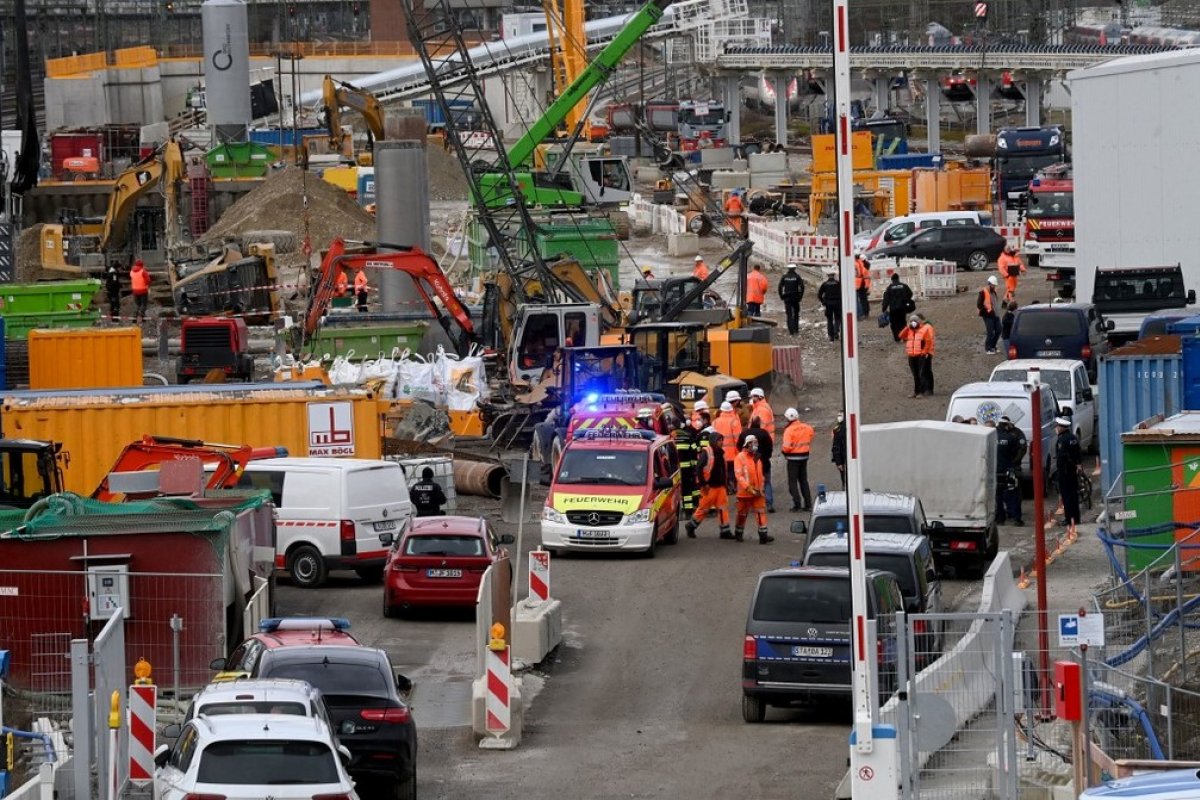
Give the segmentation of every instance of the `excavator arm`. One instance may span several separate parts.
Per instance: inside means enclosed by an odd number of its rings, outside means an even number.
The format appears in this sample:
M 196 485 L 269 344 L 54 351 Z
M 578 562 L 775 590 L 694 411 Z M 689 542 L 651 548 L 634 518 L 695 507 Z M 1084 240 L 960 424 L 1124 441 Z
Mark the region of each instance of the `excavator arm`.
M 126 446 L 108 474 L 137 472 L 153 470 L 170 461 L 194 459 L 200 461 L 208 473 L 205 485 L 206 490 L 227 489 L 235 487 L 249 461 L 287 456 L 286 448 L 241 446 L 205 442 L 196 440 L 144 435 L 141 440 Z M 128 494 L 111 491 L 107 475 L 92 494 L 92 498 L 113 503 L 122 498 L 129 500 L 142 498 Z
M 314 334 L 336 291 L 338 273 L 343 269 L 352 271 L 361 268 L 368 270 L 395 269 L 409 275 L 431 314 L 449 332 L 450 325 L 446 312 L 452 317 L 460 330 L 459 349 L 461 355 L 478 338 L 468 311 L 454 293 L 452 285 L 433 257 L 417 247 L 377 242 L 364 242 L 373 251 L 347 253 L 345 240 L 338 238 L 332 242 L 324 257 L 305 317 L 304 330 L 305 340 Z M 442 311 L 433 300 L 434 295 L 441 301 L 447 312 Z M 377 248 L 387 248 L 398 252 L 380 252 Z
M 331 149 L 336 150 L 340 149 L 342 135 L 341 128 L 341 108 L 345 107 L 358 112 L 362 117 L 370 133 L 374 140 L 382 140 L 385 136 L 384 110 L 382 106 L 372 93 L 349 84 L 334 79 L 329 75 L 325 75 L 323 83 L 323 101 L 326 117 L 326 123 L 329 134 Z
M 139 200 L 159 185 L 163 180 L 167 182 L 168 196 L 167 211 L 169 215 L 173 213 L 175 205 L 173 196 L 176 185 L 183 177 L 185 171 L 182 151 L 178 143 L 170 140 L 144 160 L 126 170 L 117 178 L 110 195 L 98 249 L 103 253 L 125 245 L 129 224 Z
M 656 322 L 669 322 L 676 321 L 681 313 L 688 308 L 724 275 L 730 269 L 736 265 L 739 271 L 738 284 L 738 295 L 744 299 L 744 288 L 749 256 L 753 248 L 753 243 L 746 239 L 720 261 L 710 272 L 707 278 L 694 287 L 672 306 L 664 310 Z

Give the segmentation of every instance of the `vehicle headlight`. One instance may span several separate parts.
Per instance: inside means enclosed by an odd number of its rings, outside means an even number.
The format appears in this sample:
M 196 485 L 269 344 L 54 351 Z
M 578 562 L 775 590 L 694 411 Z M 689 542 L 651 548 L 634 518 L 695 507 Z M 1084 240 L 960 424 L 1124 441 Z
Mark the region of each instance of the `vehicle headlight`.
M 565 515 L 557 511 L 549 506 L 543 508 L 542 517 L 542 521 L 558 524 L 567 524 L 568 521 Z
M 633 524 L 643 524 L 650 521 L 650 508 L 639 510 L 630 515 L 626 515 L 622 524 L 632 525 Z

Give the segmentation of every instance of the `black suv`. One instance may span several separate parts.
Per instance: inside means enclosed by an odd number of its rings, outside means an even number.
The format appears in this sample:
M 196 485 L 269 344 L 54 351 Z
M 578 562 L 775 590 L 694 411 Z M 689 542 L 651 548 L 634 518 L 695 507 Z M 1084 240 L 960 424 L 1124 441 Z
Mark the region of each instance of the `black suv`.
M 381 796 L 393 797 L 397 800 L 413 800 L 416 796 L 417 732 L 410 708 L 405 698 L 413 686 L 407 677 L 396 674 L 385 652 L 379 649 L 359 646 L 324 645 L 320 646 L 294 646 L 264 651 L 257 664 L 254 678 L 292 678 L 306 681 L 321 691 L 336 734 L 352 756 L 347 770 L 355 781 L 370 786 Z
M 1009 343 L 1008 356 L 1009 360 L 1045 358 L 1081 360 L 1087 367 L 1089 381 L 1094 385 L 1097 381 L 1097 369 L 1099 357 L 1109 352 L 1108 330 L 1101 315 L 1092 303 L 1055 303 L 1023 306 L 1015 313 Z
M 874 249 L 867 254 L 869 259 L 914 257 L 952 261 L 959 267 L 972 271 L 983 271 L 998 258 L 1006 243 L 1006 239 L 992 229 L 976 225 L 955 225 L 937 227 L 921 230 L 898 242 Z

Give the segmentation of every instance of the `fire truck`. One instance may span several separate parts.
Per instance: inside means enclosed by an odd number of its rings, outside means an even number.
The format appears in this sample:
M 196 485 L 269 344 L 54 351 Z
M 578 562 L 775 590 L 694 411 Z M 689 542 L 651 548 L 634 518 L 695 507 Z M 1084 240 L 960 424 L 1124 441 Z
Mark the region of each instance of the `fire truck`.
M 1075 264 L 1073 181 L 1069 164 L 1061 164 L 1043 170 L 1030 182 L 1025 206 L 1024 225 L 1024 253 L 1029 266 L 1052 270 L 1073 272 Z

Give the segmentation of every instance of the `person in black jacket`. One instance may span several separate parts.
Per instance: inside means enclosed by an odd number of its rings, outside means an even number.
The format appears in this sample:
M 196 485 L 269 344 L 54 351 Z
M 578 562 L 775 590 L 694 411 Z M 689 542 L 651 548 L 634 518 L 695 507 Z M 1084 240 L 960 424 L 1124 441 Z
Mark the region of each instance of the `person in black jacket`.
M 818 290 L 818 300 L 824 308 L 827 325 L 827 333 L 830 341 L 839 341 L 841 329 L 841 314 L 842 308 L 841 287 L 836 270 L 828 270 L 826 281 L 821 284 Z
M 904 327 L 907 315 L 916 309 L 911 288 L 902 282 L 898 273 L 892 272 L 890 285 L 884 291 L 881 301 L 882 309 L 888 313 L 890 326 L 894 341 L 901 341 L 900 334 Z
M 771 457 L 773 453 L 773 445 L 771 436 L 762 426 L 760 418 L 752 415 L 748 425 L 738 437 L 738 450 L 742 450 L 748 437 L 754 436 L 758 444 L 758 456 L 762 466 L 764 483 L 764 497 L 766 501 L 768 513 L 775 513 L 773 502 L 773 491 L 771 479 Z
M 846 490 L 846 435 L 844 419 L 844 413 L 839 412 L 832 434 L 831 459 L 841 476 L 842 488 Z
M 800 305 L 804 295 L 805 287 L 803 279 L 798 273 L 796 264 L 792 263 L 787 265 L 787 270 L 778 283 L 778 293 L 785 306 L 788 334 L 795 336 L 799 331 L 799 325 Z
M 110 312 L 110 319 L 117 320 L 120 315 L 121 277 L 120 273 L 121 267 L 120 262 L 115 260 L 109 264 L 105 274 L 105 286 Z
M 410 498 L 414 508 L 415 516 L 439 516 L 444 514 L 443 507 L 448 501 L 441 487 L 434 479 L 433 468 L 425 467 L 422 473 L 421 480 L 410 489 Z

